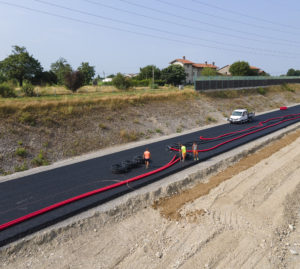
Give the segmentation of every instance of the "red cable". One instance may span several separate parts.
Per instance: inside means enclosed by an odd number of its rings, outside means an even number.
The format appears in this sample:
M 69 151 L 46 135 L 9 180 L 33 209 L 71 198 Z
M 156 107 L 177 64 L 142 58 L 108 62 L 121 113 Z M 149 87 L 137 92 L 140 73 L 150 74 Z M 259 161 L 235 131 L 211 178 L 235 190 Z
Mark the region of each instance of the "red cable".
M 91 191 L 74 197 L 68 199 L 57 203 L 44 208 L 33 212 L 21 217 L 0 225 L 0 231 L 35 217 L 60 207 L 71 203 L 82 199 L 111 189 L 121 186 L 126 184 L 146 177 L 159 172 L 168 168 L 173 165 L 179 161 L 179 158 L 175 160 L 176 156 L 174 156 L 170 162 L 163 166 L 157 169 L 138 176 L 119 182 L 108 186 Z
M 277 117 L 273 118 L 263 121 L 259 122 L 258 125 L 254 126 L 252 126 L 248 128 L 241 130 L 237 131 L 224 134 L 216 137 L 210 138 L 205 138 L 201 136 L 200 137 L 201 140 L 212 140 L 233 134 L 246 131 L 260 126 L 263 126 L 263 123 L 267 123 L 267 122 L 281 118 L 289 117 L 294 116 L 300 115 L 300 113 L 296 113 L 298 114 L 293 114 L 282 116 Z
M 244 134 L 240 136 L 223 142 L 217 145 L 210 148 L 199 150 L 196 151 L 200 152 L 204 152 L 212 150 L 221 146 L 228 143 L 246 136 L 257 132 L 277 125 L 287 121 L 293 120 L 299 118 L 300 118 L 300 116 L 298 117 L 297 117 L 290 119 L 283 120 L 279 122 L 269 125 L 251 132 Z M 213 138 L 211 139 L 216 139 L 220 137 L 228 135 L 233 133 L 237 133 L 241 131 L 236 131 L 238 132 L 227 133 L 229 134 L 224 134 L 218 137 Z M 264 122 L 266 122 L 275 119 L 280 118 L 282 117 L 278 117 L 276 118 L 270 119 Z M 179 149 L 171 148 L 170 149 L 175 151 L 179 151 Z M 187 150 L 187 152 L 194 152 L 191 150 Z M 300 115 L 300 113 L 298 114 L 292 114 L 295 115 Z M 246 130 L 250 129 L 252 127 L 245 129 Z M 261 123 L 260 121 L 259 125 Z M 258 124 L 257 126 L 259 126 Z
M 39 210 L 33 212 L 21 217 L 16 219 L 0 225 L 0 231 L 30 219 L 37 216 L 45 213 L 60 207 L 82 199 L 91 196 L 126 184 L 143 178 L 159 172 L 168 168 L 178 162 L 179 158 L 175 160 L 176 156 L 174 156 L 171 161 L 167 164 L 155 170 L 149 172 L 114 184 L 101 188 L 79 195 L 57 203 Z M 288 121 L 300 118 L 300 116 L 291 119 L 283 120 L 277 123 L 272 124 L 251 132 L 244 134 L 240 136 L 223 142 L 213 147 L 207 149 L 199 150 L 197 152 L 202 152 L 209 151 L 232 141 L 239 139 L 243 137 L 271 127 L 282 123 Z M 287 117 L 291 116 L 300 115 L 300 113 L 294 114 L 279 117 L 272 118 L 265 121 L 259 122 L 258 126 L 253 126 L 246 129 L 242 130 L 221 135 L 217 137 L 211 138 L 206 138 L 200 137 L 200 139 L 205 140 L 210 140 L 220 138 L 232 134 L 241 132 L 255 128 L 259 126 L 263 126 L 263 123 L 265 123 L 275 119 Z M 175 151 L 179 151 L 178 149 L 170 148 Z M 186 152 L 192 152 L 190 149 Z

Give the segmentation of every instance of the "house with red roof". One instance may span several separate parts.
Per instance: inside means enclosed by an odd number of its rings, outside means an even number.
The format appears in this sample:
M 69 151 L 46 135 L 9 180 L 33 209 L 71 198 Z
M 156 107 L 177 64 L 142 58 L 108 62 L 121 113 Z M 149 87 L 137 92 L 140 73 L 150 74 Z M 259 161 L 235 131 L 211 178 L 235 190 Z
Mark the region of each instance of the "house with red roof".
M 218 68 L 216 67 L 214 62 L 211 64 L 206 63 L 208 62 L 202 63 L 195 63 L 191 61 L 186 59 L 184 55 L 182 59 L 176 59 L 170 62 L 170 64 L 176 64 L 181 65 L 184 69 L 187 75 L 186 79 L 186 83 L 191 84 L 189 83 L 194 83 L 194 79 L 201 75 L 201 70 L 202 72 L 203 68 L 211 68 L 216 70 Z
M 231 76 L 231 74 L 229 70 L 231 65 L 227 65 L 223 67 L 219 69 L 218 68 L 218 73 L 219 73 L 226 76 L 227 74 L 227 76 Z M 250 66 L 251 69 L 256 71 L 258 73 L 256 74 L 261 74 L 265 73 L 264 71 L 259 68 L 254 66 Z

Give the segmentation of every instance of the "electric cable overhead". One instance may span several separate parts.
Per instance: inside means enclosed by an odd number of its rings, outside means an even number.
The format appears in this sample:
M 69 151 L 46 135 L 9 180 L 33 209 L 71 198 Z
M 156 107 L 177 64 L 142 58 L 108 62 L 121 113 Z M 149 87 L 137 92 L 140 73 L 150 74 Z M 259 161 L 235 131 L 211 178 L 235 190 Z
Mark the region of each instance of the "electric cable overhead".
M 276 22 L 264 19 L 260 17 L 254 16 L 244 13 L 235 11 L 218 6 L 211 4 L 206 3 L 202 1 L 196 0 L 190 0 L 198 4 L 205 6 L 223 11 L 229 13 L 256 20 L 268 23 L 279 26 L 284 27 L 296 29 L 296 30 L 300 30 L 300 28 L 292 25 L 289 25 Z
M 201 14 L 211 17 L 215 19 L 216 18 L 226 21 L 232 22 L 248 26 L 260 29 L 264 29 L 269 30 L 275 32 L 279 32 L 287 34 L 287 33 L 292 34 L 299 34 L 299 32 L 295 33 L 296 32 L 291 32 L 284 30 L 267 27 L 263 25 L 259 25 L 250 23 L 235 19 L 231 18 L 225 17 L 218 15 L 206 12 L 202 12 L 204 11 L 198 9 L 190 8 L 186 6 L 179 5 L 172 2 L 160 0 L 153 0 L 163 4 L 171 6 L 180 8 L 182 10 L 186 10 L 194 13 Z
M 57 7 L 66 10 L 86 15 L 103 19 L 128 25 L 138 27 L 144 29 L 155 31 L 160 33 L 173 35 L 191 39 L 198 41 L 200 40 L 203 41 L 227 46 L 240 48 L 248 50 L 255 51 L 253 52 L 261 51 L 264 53 L 280 54 L 291 55 L 295 55 L 289 53 L 278 51 L 266 50 L 259 48 L 254 48 L 246 46 L 237 45 L 223 42 L 206 39 L 187 35 L 183 34 L 180 34 L 173 32 L 148 26 L 140 25 L 133 23 L 131 23 L 121 20 L 109 18 L 104 16 L 76 9 L 60 5 L 51 3 L 47 1 L 41 0 L 33 0 L 33 1 L 54 7 Z
M 221 32 L 216 31 L 214 30 L 210 30 L 198 27 L 198 26 L 184 24 L 176 21 L 172 21 L 160 18 L 153 17 L 143 14 L 124 9 L 122 9 L 118 7 L 112 6 L 98 2 L 99 1 L 87 0 L 82 0 L 82 1 L 96 5 L 112 9 L 118 11 L 141 17 L 150 19 L 155 21 L 159 21 L 171 24 L 171 25 L 175 25 L 189 29 L 194 29 L 199 31 L 211 33 L 224 36 L 226 37 L 230 37 L 235 38 L 241 40 L 247 40 L 261 43 L 262 42 L 267 42 L 260 39 L 251 38 L 247 37 L 242 37 L 237 35 Z M 286 46 L 286 43 L 278 42 L 273 42 L 272 40 L 272 44 L 275 44 L 282 45 Z M 165 15 L 163 11 L 157 10 L 155 8 L 155 11 Z M 299 46 L 300 42 L 299 44 L 292 44 L 292 46 Z M 172 16 L 178 18 L 178 15 L 173 14 L 175 15 Z M 138 4 L 139 8 L 143 5 Z M 144 9 L 150 9 L 145 6 L 142 6 L 146 8 Z M 169 16 L 170 15 L 172 13 L 168 13 Z M 291 45 L 290 42 L 289 45 Z
M 291 43 L 300 44 L 300 42 L 297 42 L 294 40 L 279 39 L 272 37 L 268 37 L 268 36 L 239 30 L 228 27 L 218 25 L 211 23 L 210 23 L 193 18 L 189 18 L 189 21 L 192 21 L 213 27 L 218 29 L 222 29 L 231 31 L 243 34 L 256 36 L 266 40 L 270 40 L 274 41 L 274 40 L 288 43 L 290 45 Z M 179 18 L 186 20 L 186 17 L 180 15 L 175 13 L 173 13 L 166 11 L 162 11 L 158 9 L 152 8 L 151 7 L 140 4 L 134 3 L 130 1 L 126 0 L 118 0 L 120 1 L 134 6 L 143 8 L 147 10 L 151 10 L 158 13 L 175 17 L 178 19 Z M 171 7 L 172 6 L 174 5 L 170 3 Z
M 197 43 L 171 38 L 169 38 L 165 36 L 159 36 L 151 34 L 134 31 L 117 27 L 100 24 L 83 20 L 62 15 L 55 14 L 50 12 L 37 9 L 28 7 L 21 5 L 11 3 L 4 1 L 0 1 L 0 4 L 4 4 L 10 6 L 19 8 L 47 15 L 64 19 L 94 26 L 103 28 L 115 30 L 117 31 L 129 33 L 142 36 L 145 36 L 161 40 L 165 40 L 178 43 L 190 45 L 200 47 L 202 47 L 224 51 L 231 51 L 237 53 L 237 52 L 244 53 L 249 53 L 249 51 L 244 51 L 228 48 L 223 47 L 219 47 Z M 252 54 L 256 54 L 260 55 L 271 56 L 282 57 L 294 59 L 295 57 L 290 56 L 278 55 L 262 53 L 259 52 L 255 49 L 253 49 Z

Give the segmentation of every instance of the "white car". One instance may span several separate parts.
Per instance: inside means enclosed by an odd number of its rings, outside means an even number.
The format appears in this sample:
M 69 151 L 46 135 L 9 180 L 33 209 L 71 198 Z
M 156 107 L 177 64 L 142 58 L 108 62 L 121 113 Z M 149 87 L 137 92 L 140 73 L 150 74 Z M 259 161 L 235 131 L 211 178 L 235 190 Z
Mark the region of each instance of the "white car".
M 248 112 L 248 110 L 246 109 L 237 109 L 233 111 L 232 114 L 229 119 L 226 119 L 231 123 L 242 123 L 249 122 L 253 120 L 255 116 L 255 113 L 253 112 Z

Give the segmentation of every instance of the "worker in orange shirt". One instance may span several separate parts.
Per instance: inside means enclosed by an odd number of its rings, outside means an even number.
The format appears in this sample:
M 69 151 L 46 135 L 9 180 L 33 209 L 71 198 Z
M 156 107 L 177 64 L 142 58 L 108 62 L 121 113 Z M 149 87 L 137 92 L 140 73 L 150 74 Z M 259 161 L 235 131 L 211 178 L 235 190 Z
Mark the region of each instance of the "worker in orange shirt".
M 143 155 L 144 160 L 146 165 L 146 169 L 148 169 L 151 155 L 147 147 Z

